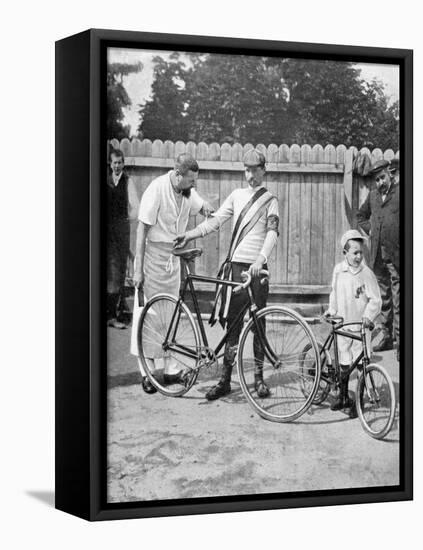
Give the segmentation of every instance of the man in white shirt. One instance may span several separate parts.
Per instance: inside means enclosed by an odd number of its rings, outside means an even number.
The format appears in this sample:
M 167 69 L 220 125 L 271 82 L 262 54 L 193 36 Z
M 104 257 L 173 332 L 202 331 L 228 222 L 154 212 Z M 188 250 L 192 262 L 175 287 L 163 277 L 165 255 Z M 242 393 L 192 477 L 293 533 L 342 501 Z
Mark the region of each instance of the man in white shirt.
M 139 292 L 143 292 L 145 302 L 161 291 L 178 297 L 180 285 L 180 259 L 173 255 L 173 242 L 178 234 L 185 231 L 189 220 L 189 216 L 200 214 L 207 216 L 214 210 L 198 194 L 195 189 L 199 171 L 198 162 L 189 154 L 180 154 L 175 161 L 175 168 L 153 180 L 149 185 L 142 196 L 139 208 L 134 276 L 134 285 Z M 146 378 L 141 363 L 139 363 L 143 380 L 143 388 L 146 393 L 155 393 L 155 389 Z M 176 381 L 177 373 L 172 372 L 171 364 L 165 375 L 165 382 L 170 384 Z M 131 342 L 131 353 L 137 356 L 136 331 L 133 331 Z
M 176 247 L 183 247 L 188 242 L 220 229 L 221 225 L 232 218 L 233 237 L 228 255 L 219 273 L 224 278 L 230 278 L 235 281 L 241 281 L 241 273 L 248 270 L 253 277 L 252 288 L 256 303 L 259 309 L 266 306 L 269 289 L 268 282 L 260 283 L 260 271 L 267 268 L 267 261 L 277 240 L 279 219 L 277 199 L 270 194 L 263 185 L 266 158 L 259 150 L 249 150 L 244 157 L 245 175 L 249 187 L 234 190 L 214 214 L 194 229 L 178 236 L 175 242 Z M 231 392 L 230 382 L 243 321 L 229 333 L 225 348 L 221 379 L 206 395 L 207 400 L 215 400 Z M 237 294 L 226 295 L 224 291 L 220 297 L 222 301 L 219 311 L 215 310 L 214 319 L 219 318 L 222 326 L 231 325 L 248 299 L 248 294 L 244 291 Z M 254 337 L 255 373 L 255 388 L 259 396 L 263 398 L 271 394 L 263 379 L 263 360 L 264 354 L 258 340 Z M 229 291 L 228 287 L 223 287 Z

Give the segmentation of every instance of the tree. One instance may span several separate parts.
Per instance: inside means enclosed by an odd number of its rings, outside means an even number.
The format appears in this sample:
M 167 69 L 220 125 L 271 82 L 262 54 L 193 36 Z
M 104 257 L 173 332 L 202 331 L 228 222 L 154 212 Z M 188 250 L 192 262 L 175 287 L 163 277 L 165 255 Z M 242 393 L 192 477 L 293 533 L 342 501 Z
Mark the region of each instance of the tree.
M 133 64 L 119 63 L 108 63 L 107 74 L 107 134 L 109 139 L 115 138 L 119 140 L 129 135 L 129 127 L 123 125 L 124 115 L 124 109 L 132 104 L 124 85 L 124 77 L 132 73 L 136 73 L 141 71 L 143 67 L 141 62 Z
M 139 111 L 141 122 L 139 129 L 145 138 L 156 139 L 156 138 L 167 139 L 175 141 L 187 139 L 185 119 L 184 81 L 185 73 L 185 64 L 179 60 L 179 53 L 173 53 L 168 62 L 159 56 L 153 58 L 154 67 L 151 99 L 146 101 Z
M 398 143 L 398 105 L 389 106 L 383 85 L 376 81 L 368 83 L 361 79 L 359 70 L 352 63 L 270 57 L 205 54 L 190 54 L 186 67 L 177 54 L 168 62 L 156 57 L 155 77 L 152 97 L 141 110 L 143 121 L 141 128 L 147 137 L 176 140 L 248 142 L 257 143 L 304 143 L 325 145 L 329 143 L 371 147 L 396 148 Z

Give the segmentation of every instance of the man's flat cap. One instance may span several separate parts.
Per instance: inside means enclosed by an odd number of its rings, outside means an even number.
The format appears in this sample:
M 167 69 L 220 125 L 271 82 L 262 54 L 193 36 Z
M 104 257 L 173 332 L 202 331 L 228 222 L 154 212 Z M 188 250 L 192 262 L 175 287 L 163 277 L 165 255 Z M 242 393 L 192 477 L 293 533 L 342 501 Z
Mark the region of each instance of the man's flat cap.
M 390 165 L 390 162 L 386 160 L 378 160 L 370 166 L 368 173 L 369 176 L 374 176 L 384 169 L 389 169 Z
M 260 166 L 264 167 L 266 160 L 264 154 L 256 149 L 252 149 L 252 150 L 247 151 L 244 156 L 243 161 L 244 165 L 248 167 L 253 167 Z

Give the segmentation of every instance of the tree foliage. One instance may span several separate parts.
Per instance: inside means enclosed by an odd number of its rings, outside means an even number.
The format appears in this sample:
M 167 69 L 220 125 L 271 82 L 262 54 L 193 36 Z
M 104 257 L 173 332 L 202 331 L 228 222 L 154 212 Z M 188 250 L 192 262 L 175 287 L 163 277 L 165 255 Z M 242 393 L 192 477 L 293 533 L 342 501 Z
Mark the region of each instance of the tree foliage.
M 107 134 L 109 139 L 113 138 L 120 139 L 129 136 L 129 127 L 123 125 L 124 115 L 124 108 L 131 106 L 131 101 L 124 85 L 124 77 L 132 73 L 140 72 L 143 68 L 142 63 L 129 64 L 125 63 L 109 63 L 107 70 L 107 107 L 108 111 L 107 124 Z
M 140 110 L 142 121 L 140 127 L 145 138 L 158 139 L 229 142 L 276 143 L 342 144 L 363 147 L 397 148 L 399 135 L 398 104 L 390 105 L 382 83 L 375 80 L 369 83 L 361 79 L 359 70 L 352 63 L 344 62 L 207 54 L 191 54 L 185 64 L 177 53 L 167 61 L 155 56 L 154 80 L 151 97 Z

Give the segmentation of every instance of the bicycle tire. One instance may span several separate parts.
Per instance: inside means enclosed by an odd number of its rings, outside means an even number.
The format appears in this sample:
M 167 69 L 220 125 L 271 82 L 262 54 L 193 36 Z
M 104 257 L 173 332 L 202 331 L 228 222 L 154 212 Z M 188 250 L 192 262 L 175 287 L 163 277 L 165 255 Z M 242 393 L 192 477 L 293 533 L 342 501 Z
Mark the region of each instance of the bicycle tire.
M 140 317 L 137 332 L 138 353 L 145 372 L 152 385 L 162 394 L 171 397 L 178 397 L 184 395 L 196 381 L 198 374 L 197 368 L 199 357 L 200 340 L 197 326 L 189 309 L 183 302 L 178 302 L 177 298 L 169 294 L 156 294 L 144 307 Z M 177 307 L 176 315 L 178 319 L 176 329 L 174 320 L 172 330 L 174 330 L 171 349 L 164 350 L 163 345 L 169 330 L 170 323 Z M 174 369 L 179 368 L 179 373 L 172 375 L 179 380 L 166 381 L 166 371 L 170 365 Z M 194 354 L 193 358 L 187 357 L 182 352 L 178 352 L 177 348 L 182 346 Z
M 314 336 L 305 320 L 292 309 L 281 306 L 269 306 L 259 311 L 257 315 L 257 320 L 265 325 L 265 332 L 266 342 L 274 357 L 271 362 L 266 356 L 261 364 L 264 381 L 270 390 L 270 395 L 264 398 L 260 398 L 254 388 L 254 371 L 258 364 L 257 355 L 254 351 L 254 318 L 250 319 L 241 334 L 237 362 L 238 374 L 241 387 L 248 402 L 252 407 L 262 418 L 276 422 L 291 422 L 301 416 L 312 405 L 313 399 L 317 390 L 320 377 L 320 360 L 318 347 Z M 314 366 L 312 377 L 311 391 L 309 395 L 304 395 L 301 386 L 302 369 L 304 365 L 303 349 L 310 343 L 310 356 Z
M 364 372 L 361 372 L 357 382 L 356 393 L 356 405 L 359 418 L 364 431 L 374 438 L 381 439 L 385 437 L 391 429 L 394 421 L 396 406 L 395 392 L 392 380 L 384 367 L 373 362 L 366 367 L 366 375 L 369 379 L 368 380 L 371 396 L 367 393 L 364 377 Z M 383 386 L 377 388 L 377 396 L 375 393 L 375 387 L 378 382 L 382 382 Z

